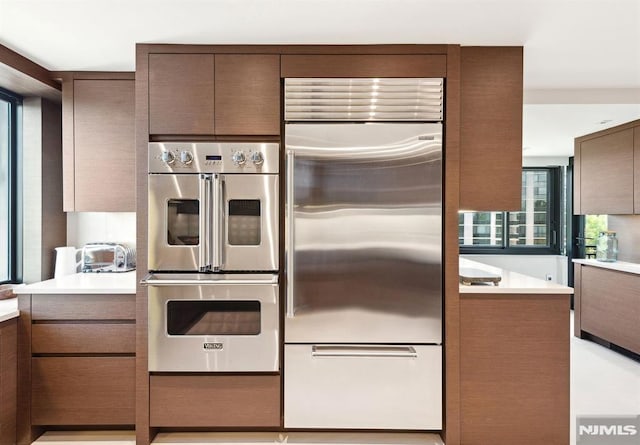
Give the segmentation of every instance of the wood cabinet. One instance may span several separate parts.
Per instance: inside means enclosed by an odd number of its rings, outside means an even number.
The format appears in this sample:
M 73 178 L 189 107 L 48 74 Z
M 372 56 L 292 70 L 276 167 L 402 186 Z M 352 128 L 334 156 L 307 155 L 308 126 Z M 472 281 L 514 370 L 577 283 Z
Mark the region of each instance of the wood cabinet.
M 150 375 L 150 425 L 158 427 L 280 427 L 281 397 L 280 375 Z
M 640 213 L 640 120 L 638 120 L 580 137 L 575 139 L 574 184 L 574 214 L 629 214 Z
M 63 206 L 65 211 L 105 211 L 130 212 L 135 210 L 135 191 L 134 77 L 133 73 L 108 73 L 98 74 L 68 73 L 63 78 Z
M 542 442 L 552 444 L 569 444 L 569 312 L 569 295 L 481 294 L 461 294 L 460 303 L 460 391 L 461 443 L 468 445 L 509 445 L 513 444 L 536 445 Z
M 16 431 L 17 365 L 17 320 L 13 319 L 0 323 L 0 444 L 5 445 L 16 444 Z
M 21 387 L 19 402 L 22 427 L 19 443 L 29 443 L 37 437 L 38 426 L 50 426 L 113 425 L 130 426 L 135 424 L 135 295 L 131 294 L 35 294 L 20 296 L 21 323 L 23 340 L 20 345 Z
M 584 339 L 590 334 L 640 355 L 640 275 L 610 270 L 594 266 L 575 264 L 575 306 L 574 335 Z
M 485 211 L 521 211 L 522 131 L 523 93 L 523 47 L 462 47 L 460 71 L 461 76 L 460 91 L 461 120 L 460 135 L 460 198 L 459 209 Z
M 280 55 L 242 54 L 164 54 L 149 54 L 149 133 L 153 135 L 198 135 L 202 136 L 225 135 L 278 135 L 280 131 Z

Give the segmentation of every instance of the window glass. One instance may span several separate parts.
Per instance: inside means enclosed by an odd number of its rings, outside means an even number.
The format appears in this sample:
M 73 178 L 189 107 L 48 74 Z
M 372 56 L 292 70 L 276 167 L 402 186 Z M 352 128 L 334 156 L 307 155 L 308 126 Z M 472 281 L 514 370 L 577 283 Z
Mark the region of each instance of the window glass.
M 11 104 L 4 100 L 0 99 L 0 282 L 7 281 L 10 279 L 9 261 L 10 259 L 10 154 L 10 118 Z

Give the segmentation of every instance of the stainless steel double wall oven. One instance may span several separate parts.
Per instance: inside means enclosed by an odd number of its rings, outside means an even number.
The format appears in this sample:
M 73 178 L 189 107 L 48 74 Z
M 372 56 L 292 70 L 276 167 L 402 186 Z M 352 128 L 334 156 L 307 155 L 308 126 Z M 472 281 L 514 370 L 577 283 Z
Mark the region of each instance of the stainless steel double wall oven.
M 278 191 L 279 147 L 278 143 L 216 143 L 170 142 L 149 144 L 149 178 L 148 261 L 150 275 L 146 282 L 149 287 L 149 371 L 238 372 L 277 371 L 279 367 L 278 265 Z

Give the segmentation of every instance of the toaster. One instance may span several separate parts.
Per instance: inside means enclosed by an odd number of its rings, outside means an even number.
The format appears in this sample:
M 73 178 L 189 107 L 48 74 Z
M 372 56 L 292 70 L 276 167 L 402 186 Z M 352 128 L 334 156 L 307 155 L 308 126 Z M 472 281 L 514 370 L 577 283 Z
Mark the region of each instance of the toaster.
M 123 244 L 115 243 L 106 242 L 102 243 L 87 243 L 82 249 L 82 263 L 81 272 L 125 272 L 135 270 L 136 264 L 136 250 Z

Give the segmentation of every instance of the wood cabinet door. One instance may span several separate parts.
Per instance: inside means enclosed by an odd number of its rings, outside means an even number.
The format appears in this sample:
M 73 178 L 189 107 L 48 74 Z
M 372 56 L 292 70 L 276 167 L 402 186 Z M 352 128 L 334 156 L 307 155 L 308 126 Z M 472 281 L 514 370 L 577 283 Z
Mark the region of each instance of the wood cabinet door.
M 633 214 L 634 208 L 634 149 L 633 144 L 634 130 L 631 128 L 580 142 L 576 157 L 580 170 L 580 183 L 575 185 L 580 187 L 580 213 L 585 215 L 592 214 Z
M 155 135 L 214 135 L 214 54 L 149 54 L 149 133 Z
M 634 214 L 640 214 L 640 126 L 634 127 L 634 133 L 633 137 L 634 143 Z
M 217 54 L 215 58 L 215 129 L 217 135 L 280 135 L 280 55 L 253 55 Z
M 64 173 L 74 175 L 73 185 L 74 189 L 74 211 L 109 211 L 130 212 L 135 211 L 135 161 L 134 80 L 123 80 L 75 79 L 73 83 L 73 146 L 74 166 L 73 171 Z
M 31 393 L 32 403 L 31 420 L 33 425 L 133 425 L 135 421 L 134 411 L 135 403 L 135 357 L 37 357 L 32 359 L 32 374 Z
M 522 131 L 523 91 L 523 58 L 522 47 L 461 47 L 461 92 L 460 209 L 483 211 L 521 211 Z
M 13 319 L 0 323 L 0 444 L 16 444 L 17 391 L 17 319 Z

